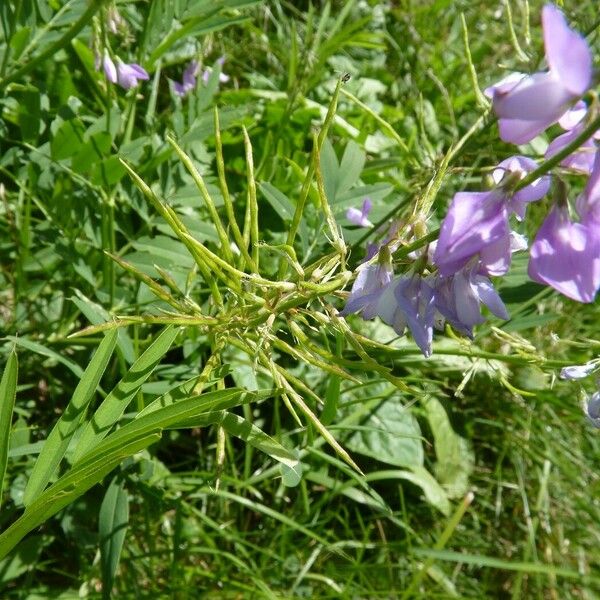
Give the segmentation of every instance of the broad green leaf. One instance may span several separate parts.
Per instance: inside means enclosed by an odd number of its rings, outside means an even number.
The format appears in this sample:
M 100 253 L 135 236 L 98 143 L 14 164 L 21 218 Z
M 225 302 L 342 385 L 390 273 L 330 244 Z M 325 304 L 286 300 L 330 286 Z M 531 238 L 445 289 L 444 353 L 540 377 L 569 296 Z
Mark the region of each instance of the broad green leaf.
M 301 482 L 302 478 L 302 464 L 299 460 L 296 465 L 293 467 L 283 463 L 280 466 L 282 476 L 282 480 L 283 484 L 287 487 L 295 487 Z
M 80 437 L 73 456 L 73 461 L 76 462 L 106 436 L 110 429 L 119 419 L 142 385 L 148 378 L 169 349 L 179 332 L 177 327 L 170 326 L 165 328 L 152 344 L 135 362 L 127 373 L 103 401 L 85 427 Z
M 429 397 L 423 401 L 430 427 L 434 437 L 434 443 L 437 461 L 434 468 L 437 480 L 441 483 L 449 498 L 462 497 L 468 490 L 468 481 L 474 466 L 474 456 L 466 439 L 459 436 L 453 430 L 445 410 L 441 403 L 435 398 Z
M 401 471 L 397 473 L 399 477 L 411 482 L 420 487 L 423 491 L 426 499 L 431 505 L 436 507 L 446 516 L 450 514 L 450 505 L 446 491 L 440 485 L 432 475 L 423 467 L 414 467 L 409 471 Z
M 288 197 L 268 182 L 261 182 L 259 185 L 263 194 L 270 204 L 283 221 L 291 221 L 294 214 L 294 206 Z
M 35 464 L 25 490 L 23 502 L 27 507 L 44 489 L 60 463 L 87 407 L 94 394 L 111 357 L 117 341 L 118 334 L 116 329 L 107 333 L 99 345 L 74 392 L 73 397 L 47 438 Z
M 320 158 L 320 166 L 327 199 L 330 205 L 333 205 L 336 201 L 337 188 L 339 175 L 339 164 L 333 146 L 327 137 L 324 141 L 321 151 Z
M 50 145 L 52 158 L 55 160 L 60 160 L 71 157 L 78 153 L 84 143 L 84 125 L 77 119 L 70 119 L 63 122 L 53 137 Z
M 121 481 L 120 484 L 115 477 L 108 488 L 100 508 L 99 519 L 99 528 L 101 559 L 102 585 L 106 598 L 110 598 L 113 584 L 125 538 L 129 520 L 129 496 Z
M 0 506 L 2 501 L 3 483 L 7 465 L 13 409 L 15 400 L 18 375 L 18 359 L 14 346 L 10 353 L 0 381 Z
M 342 195 L 352 188 L 359 179 L 366 160 L 366 154 L 356 142 L 351 140 L 347 143 L 340 165 L 336 192 L 336 196 Z
M 353 433 L 348 436 L 344 445 L 354 452 L 366 455 L 391 465 L 412 468 L 423 464 L 424 456 L 421 439 L 421 432 L 417 421 L 408 408 L 402 405 L 397 395 L 391 395 L 374 407 Z

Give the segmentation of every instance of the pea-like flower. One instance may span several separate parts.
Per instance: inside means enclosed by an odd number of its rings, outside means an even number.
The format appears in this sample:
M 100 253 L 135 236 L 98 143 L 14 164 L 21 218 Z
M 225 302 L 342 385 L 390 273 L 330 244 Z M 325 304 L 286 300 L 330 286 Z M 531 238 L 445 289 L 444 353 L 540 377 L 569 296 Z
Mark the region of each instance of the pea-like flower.
M 528 271 L 530 278 L 540 283 L 548 285 L 568 297 L 583 303 L 592 302 L 600 285 L 600 223 L 588 217 L 580 222 L 573 222 L 570 218 L 567 207 L 556 205 L 550 212 L 540 228 L 531 247 Z
M 590 397 L 585 400 L 584 407 L 585 413 L 590 423 L 596 428 L 600 428 L 600 392 L 596 392 Z
M 372 227 L 373 225 L 368 218 L 369 213 L 372 208 L 372 203 L 369 198 L 365 198 L 361 209 L 353 207 L 349 208 L 346 213 L 346 217 L 349 221 L 355 225 L 362 227 Z
M 433 260 L 441 275 L 450 276 L 467 265 L 476 255 L 479 259 L 479 273 L 486 275 L 501 275 L 507 272 L 511 261 L 511 233 L 508 221 L 509 213 L 514 212 L 522 218 L 527 204 L 543 197 L 548 191 L 550 183 L 549 177 L 545 176 L 512 195 L 508 183 L 504 183 L 504 178 L 518 180 L 538 166 L 534 161 L 525 157 L 515 156 L 500 163 L 493 173 L 493 177 L 501 186 L 487 192 L 459 192 L 454 197 L 442 224 Z
M 183 74 L 182 82 L 173 82 L 173 89 L 176 95 L 182 98 L 196 88 L 196 77 L 198 73 L 199 63 L 193 59 L 188 65 L 184 71 Z
M 481 304 L 485 305 L 493 314 L 502 319 L 507 320 L 509 315 L 505 306 L 490 280 L 486 277 L 476 272 L 476 264 L 460 270 L 450 277 L 437 276 L 435 283 L 435 294 L 434 298 L 435 308 L 438 313 L 436 322 L 441 330 L 444 321 L 448 321 L 454 328 L 472 338 L 474 326 L 482 323 L 486 320 L 481 313 Z
M 522 144 L 529 141 L 561 118 L 565 111 L 585 93 L 590 86 L 592 77 L 592 59 L 590 49 L 585 39 L 578 33 L 570 29 L 562 12 L 552 5 L 548 4 L 542 9 L 542 21 L 546 59 L 550 70 L 530 75 L 518 74 L 506 79 L 486 90 L 486 94 L 492 97 L 494 110 L 499 119 L 500 138 L 507 142 Z
M 575 365 L 564 367 L 561 370 L 560 375 L 561 379 L 573 380 L 578 379 L 582 379 L 587 377 L 600 367 L 597 360 L 593 360 L 583 365 Z
M 111 83 L 117 83 L 122 87 L 127 90 L 137 86 L 139 80 L 148 80 L 150 75 L 139 65 L 135 63 L 127 64 L 117 57 L 115 64 L 107 52 L 103 56 L 102 66 L 106 77 Z

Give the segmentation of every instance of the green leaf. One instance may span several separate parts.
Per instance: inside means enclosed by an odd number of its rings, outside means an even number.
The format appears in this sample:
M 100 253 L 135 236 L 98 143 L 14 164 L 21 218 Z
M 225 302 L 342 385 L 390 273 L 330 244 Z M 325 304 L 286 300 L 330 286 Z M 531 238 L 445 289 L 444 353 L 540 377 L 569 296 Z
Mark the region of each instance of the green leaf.
M 279 442 L 272 438 L 251 422 L 239 416 L 232 413 L 226 413 L 224 417 L 219 423 L 228 433 L 237 437 L 271 457 L 291 469 L 298 470 L 301 476 L 301 465 L 296 455 L 282 446 Z
M 260 182 L 259 186 L 264 196 L 283 221 L 291 221 L 294 214 L 294 206 L 288 197 L 268 182 Z
M 423 465 L 424 456 L 421 439 L 421 432 L 417 421 L 408 408 L 401 404 L 396 394 L 378 403 L 356 430 L 348 436 L 345 444 L 351 451 L 366 455 L 388 464 L 411 468 Z
M 46 440 L 35 464 L 25 490 L 23 500 L 26 507 L 42 492 L 56 470 L 66 451 L 71 440 L 107 366 L 116 344 L 118 334 L 116 329 L 107 333 L 99 345 L 74 392 L 71 400 Z
M 64 365 L 72 371 L 77 377 L 81 378 L 83 375 L 83 371 L 79 365 L 72 361 L 62 356 L 56 352 L 38 343 L 23 337 L 10 336 L 6 336 L 6 338 L 12 341 L 17 345 L 52 359 Z
M 142 385 L 152 373 L 160 361 L 169 349 L 179 332 L 178 328 L 171 326 L 165 328 L 152 344 L 136 361 L 127 373 L 103 401 L 85 427 L 80 437 L 73 456 L 75 464 L 87 452 L 106 436 L 110 429 L 119 419 Z
M 450 498 L 462 497 L 468 490 L 468 481 L 474 466 L 474 456 L 466 439 L 459 436 L 453 430 L 445 410 L 441 403 L 435 398 L 429 397 L 423 400 L 427 416 L 434 438 L 434 443 L 437 460 L 434 469 L 437 479 L 442 485 Z
M 366 154 L 356 142 L 350 140 L 347 144 L 340 165 L 337 184 L 336 196 L 340 196 L 349 190 L 359 179 L 363 169 L 366 159 Z
M 16 394 L 16 390 L 18 375 L 18 359 L 14 346 L 9 355 L 0 383 L 0 506 L 2 499 L 3 483 L 7 465 L 9 444 L 10 440 L 12 417 Z
M 101 505 L 99 516 L 99 527 L 103 597 L 111 598 L 111 592 L 126 534 L 129 518 L 129 496 L 122 483 L 118 483 L 116 477 L 109 486 Z
M 280 465 L 280 469 L 284 486 L 289 487 L 295 487 L 301 482 L 302 478 L 302 464 L 299 460 L 296 465 L 293 467 L 283 463 Z
M 327 199 L 330 204 L 334 204 L 336 200 L 337 189 L 339 173 L 339 165 L 335 151 L 331 143 L 328 138 L 326 138 L 321 149 L 320 160 L 321 171 Z
M 401 471 L 397 472 L 397 477 L 407 480 L 420 487 L 423 491 L 427 502 L 439 509 L 446 516 L 450 514 L 450 505 L 446 492 L 429 472 L 423 467 L 414 466 L 410 471 Z
M 84 143 L 84 125 L 77 119 L 71 119 L 62 123 L 51 140 L 51 155 L 53 160 L 60 160 L 71 157 L 78 153 Z

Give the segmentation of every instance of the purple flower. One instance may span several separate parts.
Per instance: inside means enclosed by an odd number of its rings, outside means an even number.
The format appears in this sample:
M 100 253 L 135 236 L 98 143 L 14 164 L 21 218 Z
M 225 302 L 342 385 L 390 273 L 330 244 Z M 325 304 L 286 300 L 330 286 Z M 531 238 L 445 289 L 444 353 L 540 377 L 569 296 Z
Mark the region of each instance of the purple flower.
M 114 63 L 107 52 L 105 52 L 102 62 L 103 69 L 106 77 L 109 82 L 113 83 L 117 83 L 117 70 Z
M 370 199 L 366 198 L 363 203 L 362 209 L 358 209 L 353 207 L 349 208 L 346 213 L 346 217 L 349 221 L 355 225 L 362 227 L 372 227 L 373 225 L 368 218 L 369 213 L 372 208 L 372 203 Z
M 393 279 L 380 293 L 375 307 L 375 313 L 387 324 L 394 328 L 398 335 L 403 335 L 407 326 L 410 330 L 413 338 L 425 357 L 429 357 L 431 353 L 435 309 L 434 304 L 434 291 L 427 281 L 417 274 L 409 276 L 404 275 Z
M 557 205 L 553 208 L 540 228 L 530 251 L 530 258 L 528 270 L 529 275 L 534 281 L 551 286 L 568 297 L 583 303 L 592 302 L 600 285 L 600 226 L 591 213 L 579 223 L 570 221 L 567 207 Z
M 515 75 L 511 81 L 505 80 L 485 91 L 493 97 L 493 108 L 499 118 L 500 138 L 505 141 L 520 144 L 526 143 L 558 120 L 565 112 L 569 106 L 585 93 L 591 84 L 592 70 L 592 59 L 590 50 L 586 41 L 581 35 L 569 28 L 563 14 L 553 5 L 547 4 L 542 11 L 542 20 L 546 58 L 550 70 L 530 75 L 523 75 L 517 80 Z
M 203 72 L 202 76 L 203 84 L 207 84 L 211 74 L 213 70 L 211 67 L 207 67 Z M 221 71 L 219 74 L 219 83 L 225 83 L 229 81 L 230 77 Z M 222 68 L 225 61 L 225 57 L 223 56 L 216 60 L 220 67 Z
M 549 177 L 544 176 L 511 196 L 510 185 L 538 166 L 533 160 L 520 156 L 514 156 L 500 163 L 491 176 L 501 186 L 488 192 L 460 192 L 455 195 L 440 229 L 440 234 L 433 258 L 433 262 L 442 276 L 450 276 L 468 264 L 474 256 L 478 256 L 480 265 L 479 272 L 486 275 L 502 275 L 508 270 L 511 260 L 511 237 L 508 218 L 510 212 L 515 212 L 518 216 L 523 217 L 528 203 L 539 199 L 547 193 L 550 183 Z
M 393 279 L 393 272 L 388 254 L 387 260 L 382 256 L 379 257 L 378 262 L 366 262 L 361 264 L 358 268 L 358 273 L 347 301 L 346 305 L 340 314 L 343 316 L 353 313 L 362 312 L 363 319 L 367 320 L 371 319 L 375 316 L 377 303 L 384 287 Z
M 103 69 L 107 80 L 113 83 L 117 83 L 125 89 L 129 89 L 138 85 L 138 80 L 148 80 L 150 75 L 139 65 L 134 63 L 130 64 L 123 63 L 117 56 L 117 64 L 115 64 L 107 52 L 105 52 L 102 62 Z
M 123 62 L 119 59 L 117 59 L 117 83 L 122 87 L 127 90 L 137 86 L 138 84 L 138 80 L 148 80 L 150 75 L 139 65 L 135 63 L 128 64 Z
M 459 271 L 450 277 L 437 276 L 435 284 L 435 308 L 441 316 L 436 319 L 440 329 L 446 319 L 454 328 L 472 338 L 474 325 L 482 324 L 485 320 L 481 313 L 480 304 L 484 304 L 496 316 L 505 320 L 510 318 L 505 306 L 490 280 L 485 276 L 477 274 L 474 267 L 468 267 Z
M 525 216 L 526 206 L 530 202 L 539 200 L 547 194 L 550 188 L 551 179 L 549 175 L 544 175 L 529 185 L 511 195 L 508 201 L 509 212 L 515 213 L 519 220 L 523 220 Z M 501 185 L 505 177 L 511 176 L 515 181 L 524 177 L 530 172 L 538 168 L 538 164 L 533 160 L 523 156 L 513 156 L 501 162 L 492 173 L 492 178 L 497 185 Z
M 591 424 L 596 428 L 600 428 L 600 392 L 595 392 L 592 396 L 587 398 L 584 404 L 584 409 L 587 417 Z
M 182 83 L 177 82 L 173 82 L 174 93 L 180 97 L 183 97 L 196 88 L 196 74 L 197 76 L 199 66 L 197 61 L 193 60 L 188 65 L 184 71 Z
M 500 190 L 496 189 L 489 192 L 458 192 L 454 197 L 441 227 L 438 242 L 432 259 L 442 276 L 451 276 L 465 266 L 474 256 L 479 255 L 485 250 L 490 250 L 493 255 L 485 258 L 486 264 L 495 264 L 499 256 L 503 256 L 504 250 L 503 242 L 509 239 L 508 214 L 504 193 Z M 501 274 L 505 272 L 501 266 L 500 272 L 492 272 L 489 274 Z
M 582 365 L 578 365 L 568 366 L 561 369 L 560 376 L 562 379 L 566 379 L 571 380 L 584 378 L 590 375 L 594 370 L 598 368 L 598 361 L 592 361 Z

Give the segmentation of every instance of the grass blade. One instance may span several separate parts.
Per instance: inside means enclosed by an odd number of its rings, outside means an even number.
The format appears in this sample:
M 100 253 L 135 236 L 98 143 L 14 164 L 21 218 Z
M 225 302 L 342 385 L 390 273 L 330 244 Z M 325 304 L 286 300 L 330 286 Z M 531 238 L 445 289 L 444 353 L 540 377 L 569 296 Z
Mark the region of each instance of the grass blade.
M 179 332 L 178 328 L 169 326 L 161 333 L 147 350 L 137 359 L 128 372 L 104 400 L 98 408 L 90 421 L 83 430 L 74 454 L 73 461 L 76 462 L 106 436 L 111 427 L 117 422 L 142 385 L 148 378 L 169 349 Z
M 117 570 L 129 520 L 129 496 L 122 483 L 118 483 L 115 477 L 108 488 L 100 508 L 99 521 L 99 526 L 103 598 L 110 598 L 115 575 Z
M 18 375 L 18 359 L 14 346 L 8 359 L 0 384 L 0 506 L 2 498 L 3 483 L 7 465 L 13 409 L 15 400 Z
M 118 329 L 108 332 L 99 345 L 74 392 L 73 397 L 47 438 L 35 464 L 24 493 L 23 502 L 26 507 L 43 491 L 62 459 L 67 449 L 73 434 L 76 430 L 85 411 L 96 389 L 112 355 L 118 338 Z

